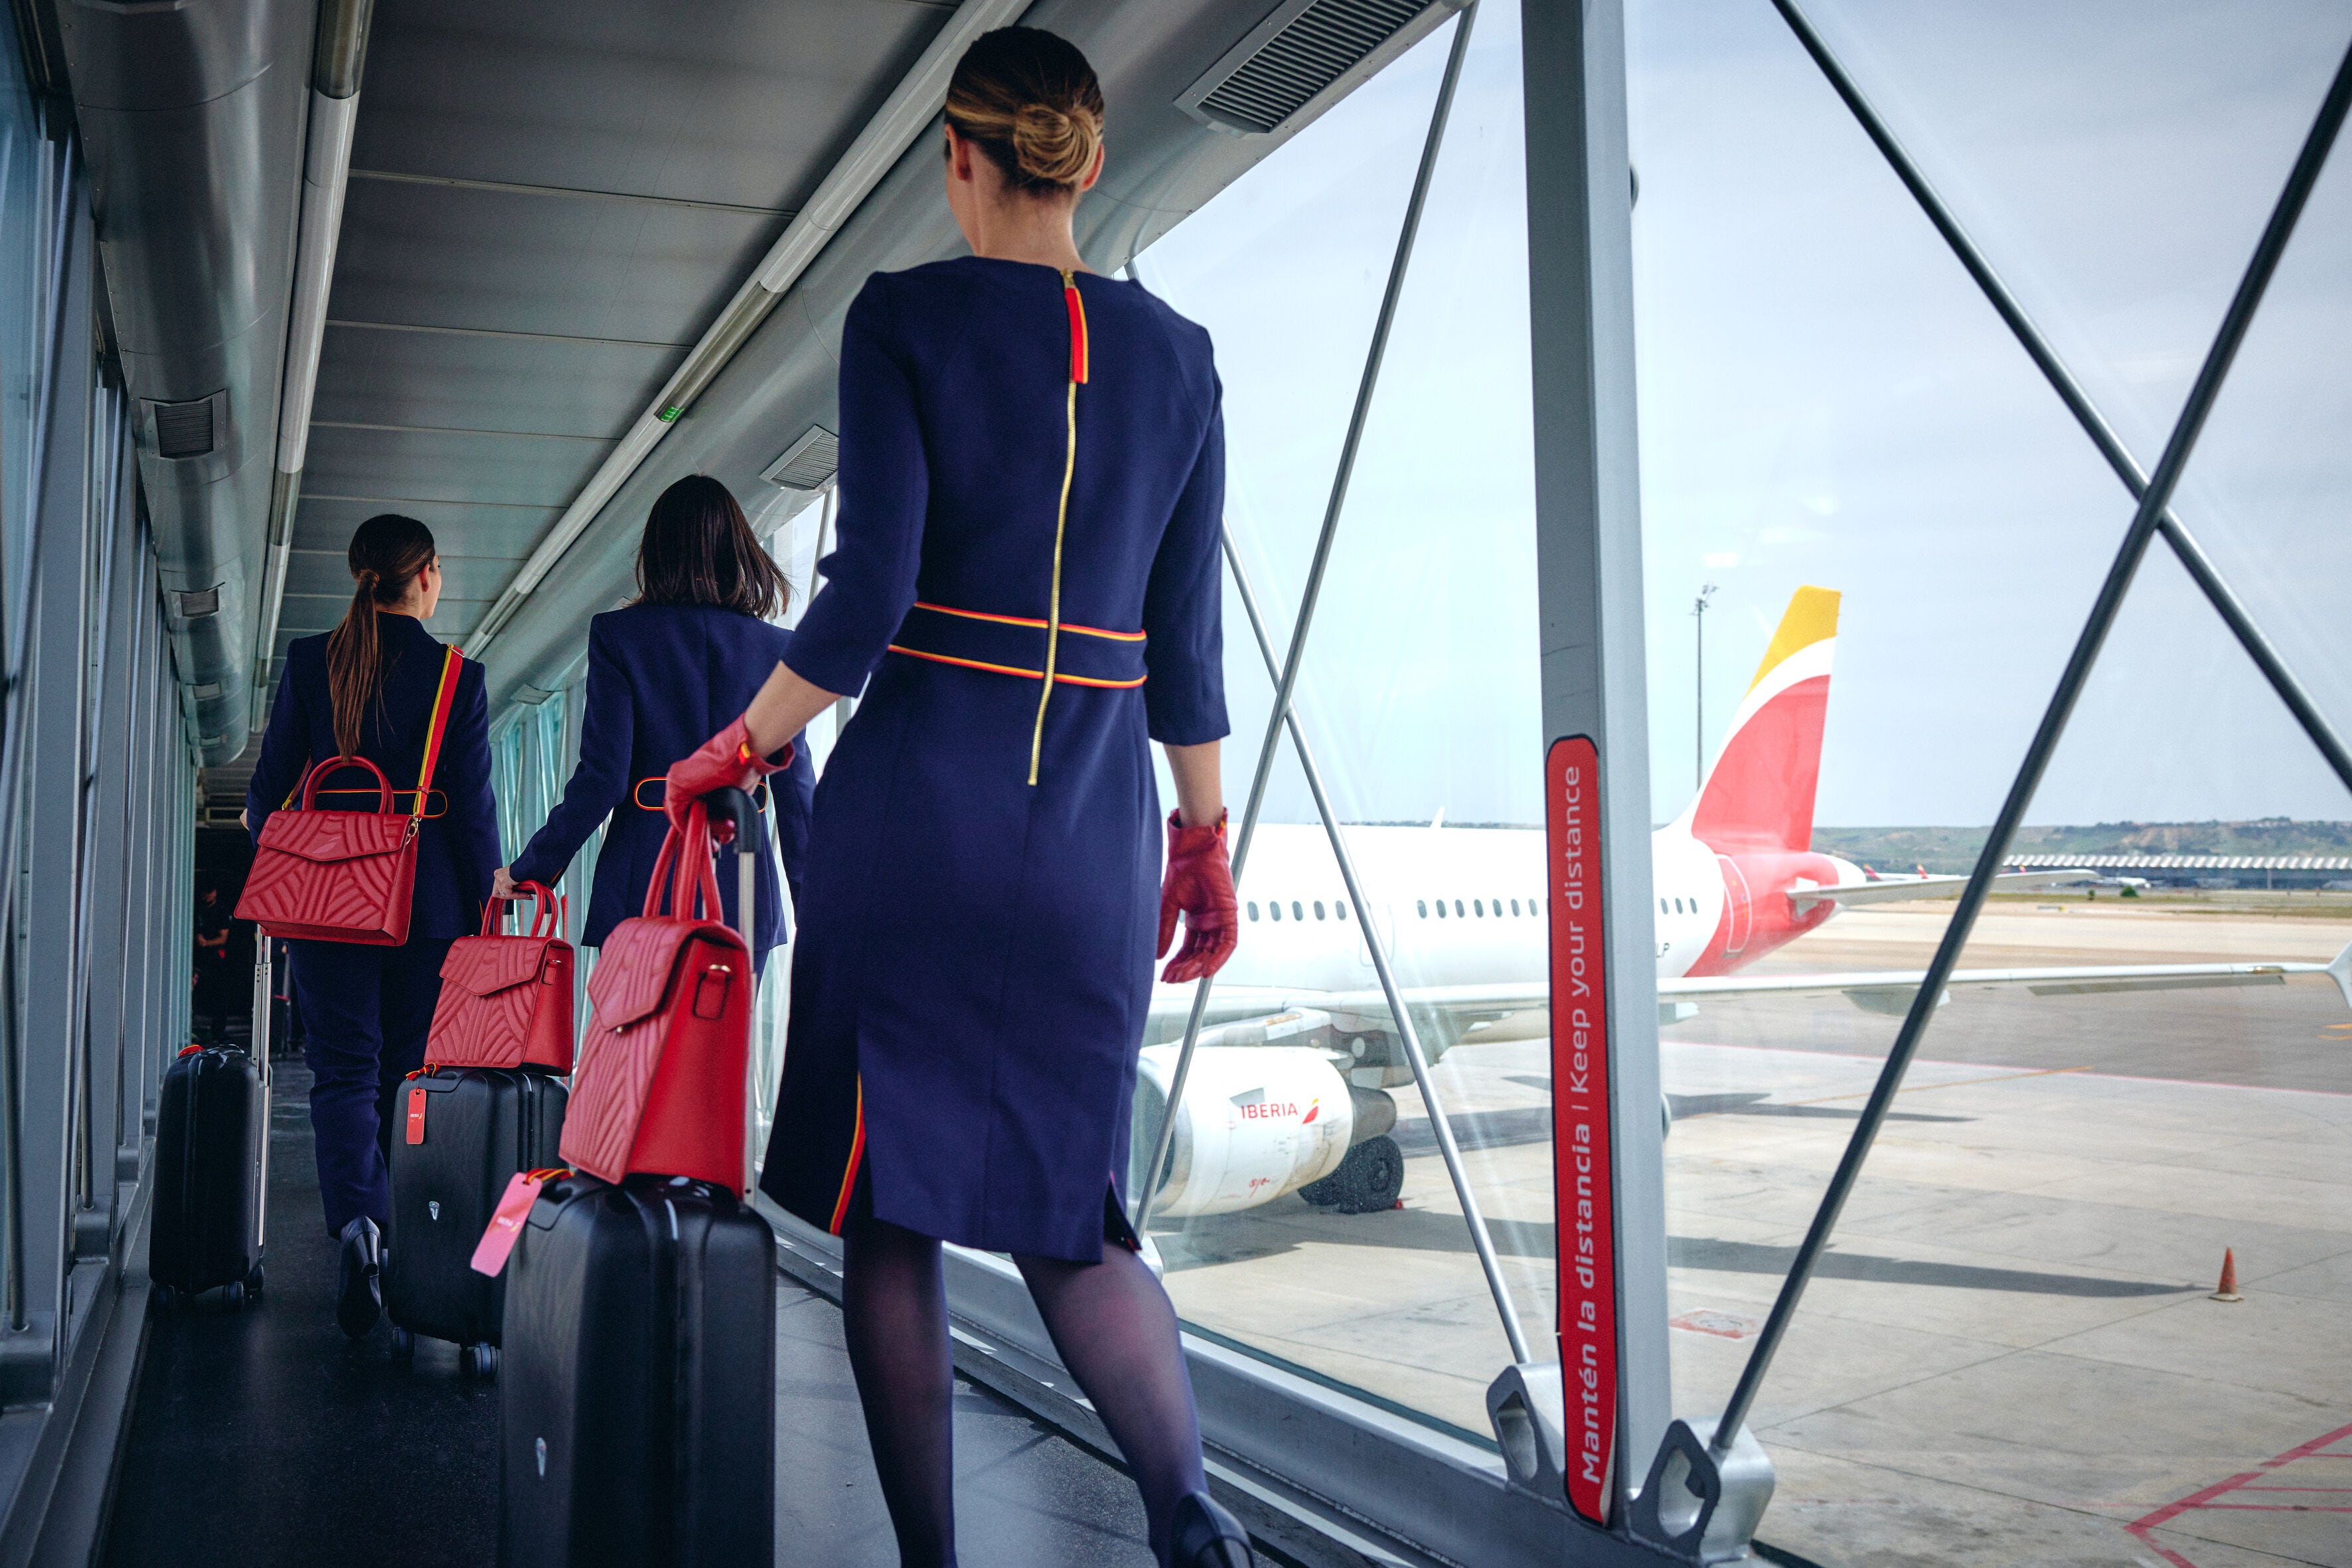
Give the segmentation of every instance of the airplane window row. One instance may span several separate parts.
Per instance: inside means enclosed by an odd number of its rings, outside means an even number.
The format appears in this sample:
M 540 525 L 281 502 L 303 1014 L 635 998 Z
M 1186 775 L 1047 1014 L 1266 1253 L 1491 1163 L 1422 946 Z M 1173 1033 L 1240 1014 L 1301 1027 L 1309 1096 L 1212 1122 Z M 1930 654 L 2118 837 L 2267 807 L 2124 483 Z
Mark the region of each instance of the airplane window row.
M 1349 905 L 1343 900 L 1333 900 L 1328 916 L 1345 922 L 1349 918 Z M 1300 900 L 1289 902 L 1290 918 L 1295 921 L 1307 920 L 1306 906 Z M 1283 905 L 1279 900 L 1268 900 L 1267 913 L 1271 920 L 1278 921 L 1284 919 Z M 1321 921 L 1327 918 L 1326 903 L 1320 900 L 1311 903 L 1313 920 Z M 1259 905 L 1255 900 L 1244 904 L 1247 920 L 1256 922 L 1260 918 Z
M 1468 900 L 1466 910 L 1465 900 L 1457 899 L 1451 901 L 1451 914 L 1457 918 L 1486 918 L 1490 914 L 1497 919 L 1504 915 L 1506 900 Z M 1448 900 L 1440 899 L 1434 901 L 1435 917 L 1441 919 L 1449 917 Z M 1422 919 L 1431 918 L 1431 901 L 1416 900 L 1416 910 Z M 1521 900 L 1507 900 L 1509 913 L 1512 917 L 1522 917 Z M 1537 900 L 1526 900 L 1524 915 L 1531 917 L 1539 912 Z
M 1696 900 L 1690 900 L 1686 909 L 1685 900 L 1680 898 L 1661 898 L 1659 901 L 1661 913 L 1696 913 Z

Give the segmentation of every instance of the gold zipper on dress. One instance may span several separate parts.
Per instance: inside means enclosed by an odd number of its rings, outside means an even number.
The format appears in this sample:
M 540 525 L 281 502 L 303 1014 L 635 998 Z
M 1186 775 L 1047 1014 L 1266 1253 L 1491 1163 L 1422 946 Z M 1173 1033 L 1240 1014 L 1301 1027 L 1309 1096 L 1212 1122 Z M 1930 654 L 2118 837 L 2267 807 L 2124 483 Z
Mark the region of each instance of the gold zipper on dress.
M 1066 463 L 1057 512 L 1047 623 L 1048 641 L 1027 781 L 1032 787 L 1038 783 L 1044 726 L 1048 704 L 1055 685 L 1064 543 L 1070 493 L 1074 479 L 1076 439 L 1076 403 L 1078 386 L 1087 378 L 1088 344 L 1082 299 L 1070 268 L 1061 271 L 1070 330 L 1070 353 L 1066 407 Z

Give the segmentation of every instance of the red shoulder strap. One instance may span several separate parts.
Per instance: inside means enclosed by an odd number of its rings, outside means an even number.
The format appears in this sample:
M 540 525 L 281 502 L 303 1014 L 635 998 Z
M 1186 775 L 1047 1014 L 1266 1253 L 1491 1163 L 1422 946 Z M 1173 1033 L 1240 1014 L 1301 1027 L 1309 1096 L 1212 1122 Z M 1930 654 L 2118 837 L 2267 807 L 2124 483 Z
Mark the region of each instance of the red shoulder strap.
M 446 648 L 443 668 L 436 692 L 417 786 L 414 816 L 420 821 L 425 815 L 432 780 L 435 774 L 455 696 L 463 658 L 457 647 Z

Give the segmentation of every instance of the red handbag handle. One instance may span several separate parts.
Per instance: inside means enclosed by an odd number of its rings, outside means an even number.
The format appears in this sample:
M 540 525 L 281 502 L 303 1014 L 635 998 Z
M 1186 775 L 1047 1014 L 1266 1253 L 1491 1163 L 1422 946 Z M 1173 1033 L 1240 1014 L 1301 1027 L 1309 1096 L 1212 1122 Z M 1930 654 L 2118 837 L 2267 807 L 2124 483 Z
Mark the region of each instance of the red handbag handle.
M 536 900 L 530 938 L 539 939 L 554 935 L 560 929 L 560 917 L 552 889 L 534 880 L 515 883 L 516 893 L 504 898 L 494 896 L 486 902 L 481 935 L 487 937 L 501 935 L 508 904 L 530 898 Z
M 305 777 L 301 794 L 301 810 L 313 810 L 320 779 L 329 773 L 348 767 L 364 768 L 375 776 L 379 789 L 379 814 L 394 814 L 394 797 L 386 776 L 377 763 L 356 754 L 330 758 L 316 764 Z
M 647 917 L 660 917 L 666 883 L 672 918 L 693 919 L 697 893 L 706 912 L 702 918 L 722 919 L 706 809 L 698 797 L 689 807 L 688 822 L 683 830 L 673 825 L 665 838 L 649 879 L 643 913 Z

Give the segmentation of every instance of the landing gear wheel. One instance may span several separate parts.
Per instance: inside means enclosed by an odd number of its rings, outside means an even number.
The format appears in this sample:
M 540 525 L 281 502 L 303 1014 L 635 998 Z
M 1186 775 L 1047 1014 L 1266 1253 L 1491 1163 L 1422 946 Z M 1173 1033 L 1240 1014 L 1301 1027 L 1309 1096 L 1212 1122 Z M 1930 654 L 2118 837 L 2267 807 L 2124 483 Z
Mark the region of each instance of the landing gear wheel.
M 499 1348 L 485 1342 L 480 1342 L 465 1348 L 461 1352 L 461 1365 L 467 1373 L 488 1381 L 496 1381 L 499 1357 Z
M 416 1346 L 415 1336 L 412 1331 L 394 1325 L 391 1331 L 391 1348 L 394 1358 L 405 1361 L 413 1359 Z
M 1404 1165 L 1402 1151 L 1394 1139 L 1383 1133 L 1349 1148 L 1340 1165 L 1331 1174 L 1301 1189 L 1301 1196 L 1311 1204 L 1354 1215 L 1394 1208 L 1403 1184 Z
M 248 1296 L 257 1299 L 264 1293 L 266 1280 L 265 1270 L 262 1262 L 257 1261 L 250 1268 L 245 1281 L 245 1288 Z

